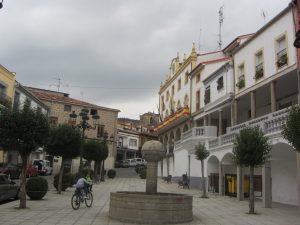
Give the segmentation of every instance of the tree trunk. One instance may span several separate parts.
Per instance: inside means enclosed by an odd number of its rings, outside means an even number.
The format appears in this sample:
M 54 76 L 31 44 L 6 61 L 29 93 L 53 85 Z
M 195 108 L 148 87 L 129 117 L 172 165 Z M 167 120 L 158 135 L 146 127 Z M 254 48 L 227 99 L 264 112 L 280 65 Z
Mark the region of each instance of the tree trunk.
M 22 168 L 20 184 L 20 203 L 19 207 L 22 209 L 26 208 L 26 177 L 27 161 L 27 156 L 21 156 L 22 160 Z
M 250 166 L 250 185 L 249 206 L 249 214 L 254 214 L 254 206 L 255 202 L 254 189 L 254 166 Z
M 62 159 L 61 166 L 59 174 L 58 187 L 58 192 L 56 193 L 61 194 L 62 188 L 62 184 L 64 168 L 65 160 L 63 156 Z
M 204 160 L 201 160 L 201 165 L 202 179 L 202 196 L 200 197 L 205 198 L 207 198 L 206 193 L 206 183 L 205 185 L 206 181 L 205 183 L 204 172 Z
M 91 163 L 90 159 L 87 163 L 88 167 L 88 176 L 91 176 Z
M 98 171 L 99 169 L 99 162 L 97 161 L 95 161 L 94 168 L 94 178 L 93 179 L 95 183 L 98 183 L 99 181 Z

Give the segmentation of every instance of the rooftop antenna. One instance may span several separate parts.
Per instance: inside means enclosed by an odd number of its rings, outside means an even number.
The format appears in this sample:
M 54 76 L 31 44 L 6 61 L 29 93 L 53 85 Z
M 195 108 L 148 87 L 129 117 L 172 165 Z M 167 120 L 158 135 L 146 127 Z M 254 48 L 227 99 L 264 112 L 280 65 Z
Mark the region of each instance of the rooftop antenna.
M 199 38 L 198 49 L 199 54 L 200 53 L 201 45 L 201 40 L 202 32 L 202 28 L 200 28 Z
M 56 85 L 52 85 L 52 86 L 56 86 L 58 90 L 59 93 L 60 90 L 61 82 L 61 78 L 59 76 L 52 79 L 57 80 L 57 84 Z
M 262 9 L 261 16 L 262 16 L 264 21 L 264 26 L 266 23 L 267 12 Z
M 219 36 L 218 47 L 220 51 L 222 48 L 222 41 L 221 28 L 223 24 L 224 17 L 223 16 L 223 9 L 224 5 L 222 6 L 221 6 L 218 12 L 219 14 Z

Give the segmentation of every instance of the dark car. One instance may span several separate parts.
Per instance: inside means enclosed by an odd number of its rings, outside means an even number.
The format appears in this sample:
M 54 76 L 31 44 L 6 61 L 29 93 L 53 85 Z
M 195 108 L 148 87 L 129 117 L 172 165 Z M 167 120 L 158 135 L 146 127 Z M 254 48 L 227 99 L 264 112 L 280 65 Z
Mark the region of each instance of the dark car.
M 8 177 L 8 175 L 1 173 L 0 174 L 0 201 L 2 201 L 10 199 L 18 199 L 19 197 L 19 186 L 13 181 Z
M 7 175 L 11 178 L 9 179 L 19 179 L 21 172 L 19 167 L 13 165 L 9 165 L 5 167 L 1 167 L 0 169 L 0 173 L 2 173 Z

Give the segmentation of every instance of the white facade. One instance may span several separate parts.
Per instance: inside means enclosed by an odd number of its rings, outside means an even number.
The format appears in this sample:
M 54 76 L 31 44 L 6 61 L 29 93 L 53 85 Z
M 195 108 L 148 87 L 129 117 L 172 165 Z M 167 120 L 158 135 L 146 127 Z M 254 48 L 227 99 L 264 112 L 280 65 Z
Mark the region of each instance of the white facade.
M 117 148 L 118 158 L 126 159 L 131 158 L 136 158 L 138 150 L 139 150 L 139 136 L 136 132 L 128 130 L 118 129 L 118 135 L 117 140 L 118 140 L 117 144 Z
M 296 66 L 296 49 L 293 45 L 295 35 L 295 31 L 293 19 L 293 15 L 292 10 L 288 10 L 285 14 L 281 16 L 278 20 L 253 37 L 250 41 L 244 43 L 244 45 L 234 54 L 235 74 L 235 80 L 237 84 L 239 72 L 238 70 L 241 65 L 244 65 L 245 83 L 245 88 L 240 89 L 236 87 L 236 94 L 242 94 L 242 92 L 247 92 L 250 88 L 267 79 L 281 72 L 291 66 Z M 278 49 L 278 42 L 281 38 L 285 38 L 284 48 L 286 48 L 288 61 L 287 65 L 280 68 L 277 67 L 276 63 L 278 59 L 276 54 L 279 50 Z M 257 80 L 255 79 L 256 65 L 256 54 L 262 51 L 263 76 L 263 80 L 262 78 Z
M 249 168 L 238 169 L 232 159 L 233 143 L 237 134 L 245 127 L 259 126 L 264 133 L 269 138 L 272 148 L 270 160 L 263 166 L 255 169 L 255 194 L 258 198 L 262 198 L 264 207 L 270 207 L 272 201 L 293 205 L 299 205 L 300 196 L 297 179 L 297 165 L 300 169 L 300 162 L 292 148 L 281 135 L 282 125 L 286 122 L 288 115 L 288 107 L 298 103 L 297 98 L 299 91 L 297 79 L 297 59 L 296 50 L 293 46 L 295 34 L 294 20 L 291 4 L 254 35 L 246 35 L 236 39 L 222 52 L 217 52 L 200 56 L 198 54 L 197 64 L 190 73 L 192 83 L 188 92 L 192 93 L 190 105 L 190 119 L 180 121 L 180 118 L 171 119 L 171 122 L 158 126 L 159 139 L 167 148 L 167 156 L 159 165 L 158 175 L 163 176 L 172 175 L 175 180 L 180 178 L 184 174 L 188 174 L 191 180 L 191 186 L 200 187 L 201 175 L 201 163 L 195 158 L 194 151 L 195 144 L 204 143 L 210 153 L 209 157 L 205 160 L 204 171 L 207 187 L 209 191 L 232 196 L 236 195 L 240 201 L 246 196 L 249 179 Z M 183 129 L 183 124 L 192 124 L 187 131 Z M 244 75 L 244 87 L 240 86 L 242 82 L 239 76 Z M 180 138 L 176 138 L 177 133 L 181 133 Z M 206 98 L 209 89 L 210 98 Z M 174 146 L 173 151 L 168 149 Z

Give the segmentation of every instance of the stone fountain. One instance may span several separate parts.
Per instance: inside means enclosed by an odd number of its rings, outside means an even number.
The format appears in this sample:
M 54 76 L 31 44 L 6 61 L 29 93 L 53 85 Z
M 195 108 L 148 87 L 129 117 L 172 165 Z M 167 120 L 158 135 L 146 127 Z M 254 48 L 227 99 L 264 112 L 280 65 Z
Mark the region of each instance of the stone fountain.
M 157 141 L 147 141 L 142 148 L 142 153 L 147 162 L 146 192 L 115 192 L 110 194 L 110 200 L 109 217 L 123 222 L 136 223 L 161 224 L 171 224 L 188 222 L 193 219 L 192 206 L 192 196 L 169 193 L 161 193 L 157 192 L 157 173 L 158 161 L 162 159 L 165 154 L 164 148 L 161 142 Z

